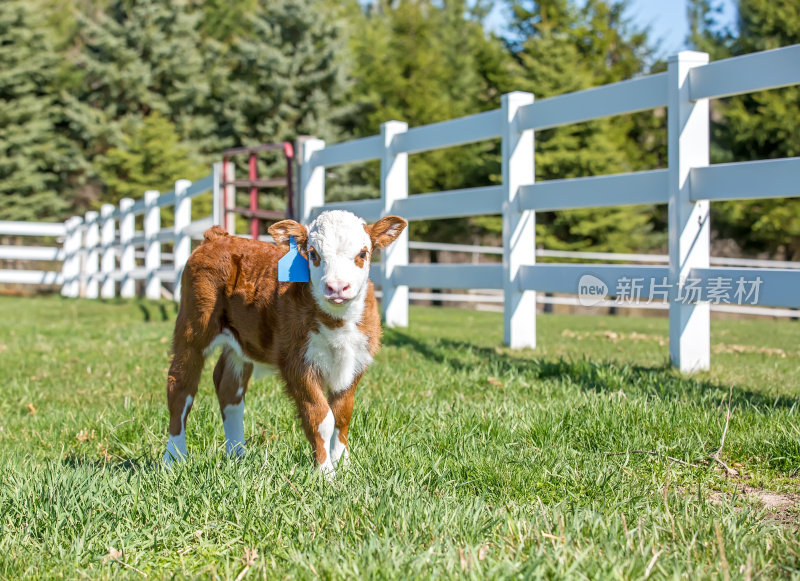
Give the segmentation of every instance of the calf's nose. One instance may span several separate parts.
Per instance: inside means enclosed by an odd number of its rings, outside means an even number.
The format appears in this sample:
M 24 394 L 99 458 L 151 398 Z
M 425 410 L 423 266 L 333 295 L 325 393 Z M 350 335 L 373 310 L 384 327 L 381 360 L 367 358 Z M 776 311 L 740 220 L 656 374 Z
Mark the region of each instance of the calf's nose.
M 345 282 L 339 281 L 331 281 L 326 284 L 325 289 L 326 295 L 331 296 L 336 296 L 341 297 L 347 293 L 351 289 L 350 284 Z

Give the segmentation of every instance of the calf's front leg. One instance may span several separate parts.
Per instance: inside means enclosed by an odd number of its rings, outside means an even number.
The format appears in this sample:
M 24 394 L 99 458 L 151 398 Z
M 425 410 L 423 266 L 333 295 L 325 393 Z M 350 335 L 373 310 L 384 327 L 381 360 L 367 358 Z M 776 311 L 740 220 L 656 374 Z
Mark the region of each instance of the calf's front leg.
M 335 428 L 334 415 L 325 397 L 322 385 L 313 374 L 309 373 L 300 381 L 289 383 L 289 390 L 295 401 L 304 432 L 312 447 L 316 464 L 325 475 L 331 479 L 334 475 L 334 466 L 331 460 L 330 447 Z
M 354 395 L 361 376 L 360 374 L 353 382 L 350 387 L 343 391 L 337 393 L 333 393 L 328 397 L 328 402 L 334 417 L 334 428 L 330 444 L 330 451 L 331 461 L 334 467 L 338 466 L 340 462 L 343 467 L 347 464 L 349 457 L 348 437 L 350 420 L 351 421 L 354 402 Z

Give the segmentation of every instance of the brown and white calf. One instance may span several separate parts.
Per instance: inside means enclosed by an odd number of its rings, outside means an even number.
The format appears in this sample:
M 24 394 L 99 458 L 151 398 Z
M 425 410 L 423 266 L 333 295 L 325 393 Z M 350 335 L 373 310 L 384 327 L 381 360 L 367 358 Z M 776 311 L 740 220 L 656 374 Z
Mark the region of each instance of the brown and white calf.
M 400 235 L 408 223 L 400 217 L 388 216 L 369 226 L 348 211 L 323 212 L 307 227 L 287 219 L 268 228 L 277 245 L 228 235 L 220 226 L 206 230 L 204 243 L 192 253 L 183 272 L 181 301 L 173 339 L 173 357 L 168 375 L 169 438 L 164 461 L 167 465 L 186 456 L 186 419 L 195 398 L 205 359 L 217 346 L 223 349 L 212 375 L 223 419 L 227 452 L 237 457 L 244 452 L 244 401 L 250 378 L 262 371 L 277 370 L 294 401 L 307 439 L 311 443 L 317 465 L 327 474 L 332 474 L 340 458 L 348 456 L 347 438 L 356 387 L 380 345 L 380 320 L 372 283 L 368 279 L 371 251 L 388 246 Z M 278 282 L 278 261 L 288 252 L 290 235 L 295 238 L 299 252 L 309 260 L 310 282 Z

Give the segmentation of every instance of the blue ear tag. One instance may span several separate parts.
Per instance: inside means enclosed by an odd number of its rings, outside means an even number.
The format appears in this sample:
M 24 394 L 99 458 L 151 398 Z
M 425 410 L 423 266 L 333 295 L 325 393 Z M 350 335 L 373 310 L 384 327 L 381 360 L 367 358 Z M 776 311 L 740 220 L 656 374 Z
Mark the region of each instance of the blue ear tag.
M 290 236 L 289 241 L 290 250 L 278 263 L 278 282 L 309 282 L 309 269 L 308 260 L 298 252 L 296 242 L 294 236 Z

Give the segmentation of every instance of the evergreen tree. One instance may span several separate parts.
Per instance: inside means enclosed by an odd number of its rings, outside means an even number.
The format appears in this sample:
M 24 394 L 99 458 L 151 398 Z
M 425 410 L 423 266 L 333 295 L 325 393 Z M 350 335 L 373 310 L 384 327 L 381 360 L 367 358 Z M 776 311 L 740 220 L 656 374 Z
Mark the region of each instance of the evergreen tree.
M 98 14 L 108 9 L 115 0 L 30 0 L 30 4 L 34 5 L 36 10 L 40 13 L 42 22 L 57 52 L 63 53 L 73 46 L 75 38 L 79 33 L 81 26 L 81 14 Z
M 520 75 L 514 80 L 517 89 L 530 91 L 539 99 L 590 88 L 626 79 L 646 71 L 646 59 L 649 54 L 646 32 L 632 30 L 624 18 L 625 3 L 588 0 L 580 7 L 567 0 L 542 0 L 537 2 L 519 1 L 513 3 L 512 34 L 508 42 L 519 63 Z M 644 116 L 624 116 L 620 118 L 598 120 L 536 132 L 536 180 L 557 179 L 634 171 L 647 168 L 658 162 L 665 141 L 658 133 L 664 121 L 650 113 Z M 576 250 L 588 248 L 615 252 L 640 251 L 662 244 L 664 236 L 653 234 L 654 206 L 639 206 L 573 210 L 542 214 L 537 220 L 537 236 L 545 247 Z M 644 153 L 638 148 L 646 142 L 650 149 Z
M 6 0 L 0 4 L 0 220 L 60 219 L 68 204 L 61 194 L 60 185 L 71 168 L 71 154 L 69 145 L 57 131 L 63 111 L 54 93 L 54 82 L 57 76 L 58 58 L 39 19 L 30 5 L 24 0 Z
M 800 86 L 791 86 L 782 89 L 752 93 L 712 102 L 712 145 L 711 158 L 712 163 L 800 156 Z M 696 49 L 709 52 L 713 60 L 800 43 L 800 4 L 793 0 L 738 0 L 738 26 L 732 31 L 719 24 L 719 5 L 708 0 L 693 0 L 689 12 L 692 32 L 689 40 Z M 712 204 L 712 226 L 720 237 L 734 239 L 750 252 L 766 252 L 781 258 L 800 259 L 800 200 L 795 198 L 727 202 Z
M 402 0 L 398 2 L 379 2 L 369 7 L 357 22 L 352 40 L 355 83 L 351 94 L 358 106 L 357 113 L 348 127 L 357 137 L 379 134 L 381 123 L 394 119 L 404 121 L 413 127 L 456 118 L 499 106 L 499 94 L 490 92 L 489 83 L 481 75 L 479 55 L 488 53 L 491 40 L 486 38 L 480 21 L 470 17 L 466 1 L 441 3 L 424 0 Z M 409 165 L 410 192 L 419 193 L 479 185 L 488 179 L 485 163 L 479 154 L 487 149 L 485 145 L 467 147 L 456 156 L 449 151 L 438 151 L 414 156 Z
M 121 181 L 131 174 L 126 155 L 133 143 L 153 148 L 149 155 L 142 151 L 132 155 L 147 158 L 163 153 L 156 140 L 140 142 L 137 133 L 146 119 L 156 112 L 150 123 L 171 134 L 164 123 L 171 123 L 187 163 L 218 161 L 224 148 L 294 139 L 299 134 L 316 134 L 331 141 L 337 133 L 336 119 L 346 83 L 342 59 L 335 54 L 340 47 L 338 21 L 326 17 L 325 5 L 319 0 L 240 0 L 225 3 L 194 0 L 115 0 L 107 10 L 80 15 L 81 28 L 75 67 L 81 73 L 73 85 L 70 115 L 73 133 L 93 162 L 93 173 L 109 186 L 109 199 L 115 199 L 124 188 Z M 261 163 L 260 176 L 285 172 L 285 162 Z M 266 197 L 267 204 L 282 206 L 284 195 L 277 200 Z M 175 170 L 169 179 L 184 177 Z
M 126 128 L 120 145 L 112 148 L 100 158 L 98 171 L 106 187 L 104 201 L 117 204 L 122 197 L 140 199 L 146 190 L 154 189 L 163 192 L 171 190 L 177 177 L 194 180 L 204 177 L 208 172 L 208 167 L 193 160 L 190 148 L 181 142 L 173 124 L 158 112 L 153 112 L 141 122 L 131 121 L 131 128 Z
M 200 10 L 202 15 L 199 27 L 204 36 L 215 39 L 226 45 L 249 28 L 247 22 L 250 15 L 256 13 L 259 8 L 259 0 L 195 0 L 196 7 Z
M 327 140 L 335 139 L 339 131 L 335 120 L 343 113 L 344 93 L 347 85 L 346 70 L 336 53 L 344 48 L 338 21 L 331 17 L 325 4 L 316 0 L 262 1 L 258 10 L 247 18 L 245 28 L 233 38 L 225 54 L 219 57 L 225 72 L 224 83 L 214 86 L 213 98 L 214 112 L 221 134 L 227 145 L 250 145 L 287 140 L 302 134 L 312 134 Z
M 214 121 L 208 110 L 210 82 L 201 51 L 201 38 L 197 29 L 200 15 L 190 10 L 186 3 L 167 0 L 117 0 L 108 9 L 97 14 L 81 14 L 79 18 L 81 29 L 78 41 L 80 49 L 74 63 L 80 75 L 72 90 L 73 101 L 72 120 L 77 136 L 91 155 L 104 153 L 108 148 L 121 144 L 124 128 L 156 111 L 173 122 L 182 140 L 192 143 L 197 152 L 217 149 L 218 141 L 214 134 Z
M 244 18 L 237 29 L 230 31 L 230 41 L 217 53 L 214 67 L 219 71 L 219 81 L 212 84 L 212 113 L 217 122 L 217 133 L 225 147 L 243 146 L 290 141 L 301 135 L 313 135 L 331 143 L 339 139 L 340 129 L 337 121 L 346 113 L 345 94 L 348 84 L 347 63 L 342 54 L 346 48 L 340 19 L 336 18 L 331 7 L 321 0 L 262 0 L 255 11 Z M 285 176 L 285 160 L 278 153 L 260 155 L 259 176 Z M 272 209 L 283 209 L 285 205 L 285 192 L 277 190 L 261 195 L 260 206 Z M 247 175 L 246 160 L 242 157 L 236 172 L 240 175 Z
M 352 2 L 351 14 L 354 87 L 350 95 L 357 108 L 344 127 L 358 137 L 379 134 L 381 123 L 394 119 L 406 122 L 411 128 L 464 116 L 499 107 L 500 95 L 496 83 L 512 65 L 499 40 L 486 34 L 481 23 L 485 7 L 462 1 L 440 3 L 429 0 L 379 1 L 360 11 L 356 2 Z M 413 154 L 409 161 L 409 192 L 415 194 L 487 185 L 499 181 L 499 142 L 485 142 L 452 149 Z M 475 240 L 498 220 L 471 219 L 412 223 L 412 236 L 435 240 Z M 372 185 L 376 196 L 378 169 L 376 165 L 360 173 L 359 179 Z

